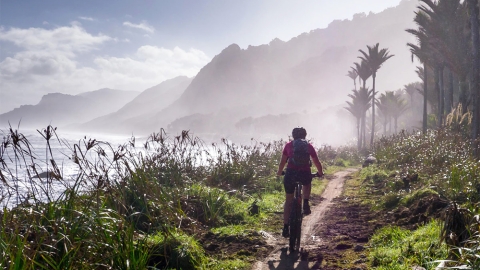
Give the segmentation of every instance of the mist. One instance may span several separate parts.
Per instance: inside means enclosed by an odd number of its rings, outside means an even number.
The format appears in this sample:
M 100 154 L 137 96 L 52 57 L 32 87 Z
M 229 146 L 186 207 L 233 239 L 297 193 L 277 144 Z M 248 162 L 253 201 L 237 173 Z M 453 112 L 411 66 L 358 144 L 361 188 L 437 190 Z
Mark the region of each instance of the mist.
M 357 134 L 356 119 L 345 109 L 349 94 L 360 86 L 345 75 L 359 59 L 359 51 L 378 43 L 394 56 L 385 63 L 377 73 L 376 88 L 378 94 L 401 89 L 407 84 L 418 81 L 415 71 L 416 63 L 412 63 L 411 54 L 406 44 L 415 40 L 404 30 L 414 27 L 413 19 L 417 1 L 402 1 L 399 5 L 377 13 L 357 13 L 350 19 L 332 21 L 327 27 L 306 32 L 286 41 L 276 38 L 266 44 L 243 47 L 234 43 L 226 47 L 201 68 L 194 77 L 177 76 L 129 96 L 116 109 L 108 108 L 114 98 L 119 96 L 120 92 L 111 92 L 106 98 L 95 100 L 101 103 L 96 107 L 84 105 L 75 107 L 75 111 L 62 108 L 59 104 L 66 104 L 65 96 L 46 107 L 42 103 L 21 107 L 0 116 L 1 126 L 22 120 L 22 125 L 40 128 L 49 124 L 68 131 L 143 136 L 163 130 L 174 137 L 184 129 L 207 141 L 217 141 L 224 138 L 241 143 L 248 143 L 252 140 L 261 141 L 288 139 L 293 128 L 300 126 L 307 129 L 308 137 L 318 145 L 333 145 L 354 144 Z M 366 87 L 372 87 L 369 81 Z

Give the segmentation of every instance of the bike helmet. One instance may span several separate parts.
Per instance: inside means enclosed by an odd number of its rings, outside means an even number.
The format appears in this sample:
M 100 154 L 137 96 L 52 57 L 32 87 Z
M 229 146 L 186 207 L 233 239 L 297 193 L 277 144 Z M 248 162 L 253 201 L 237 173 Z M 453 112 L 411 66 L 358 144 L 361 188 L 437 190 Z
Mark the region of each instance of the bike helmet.
M 293 139 L 305 139 L 307 134 L 306 130 L 302 127 L 297 127 L 292 130 L 292 135 Z

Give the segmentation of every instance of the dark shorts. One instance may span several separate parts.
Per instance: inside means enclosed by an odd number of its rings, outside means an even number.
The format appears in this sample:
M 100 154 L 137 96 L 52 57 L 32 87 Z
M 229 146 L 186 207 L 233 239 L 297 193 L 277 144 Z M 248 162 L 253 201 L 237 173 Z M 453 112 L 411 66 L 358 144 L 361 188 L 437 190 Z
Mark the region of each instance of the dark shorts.
M 287 169 L 285 173 L 284 180 L 284 184 L 285 192 L 288 194 L 293 194 L 295 189 L 295 183 L 298 179 L 303 185 L 307 185 L 311 184 L 312 180 L 312 176 L 310 171 L 299 171 L 295 170 Z

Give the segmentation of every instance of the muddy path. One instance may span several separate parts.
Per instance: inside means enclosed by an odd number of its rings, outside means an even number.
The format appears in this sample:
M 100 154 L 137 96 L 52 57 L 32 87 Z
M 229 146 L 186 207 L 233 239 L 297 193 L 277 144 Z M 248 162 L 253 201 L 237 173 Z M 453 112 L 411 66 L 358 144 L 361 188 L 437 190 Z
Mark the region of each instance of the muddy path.
M 288 250 L 288 239 L 276 236 L 277 237 L 270 236 L 268 240 L 269 244 L 273 246 L 273 250 L 264 260 L 255 262 L 251 270 L 279 270 L 296 269 L 300 270 L 307 269 L 320 269 L 318 265 L 319 260 L 311 260 L 312 253 L 318 252 L 320 246 L 330 246 L 327 239 L 323 239 L 321 232 L 324 226 L 328 223 L 325 219 L 325 215 L 332 205 L 335 198 L 341 195 L 346 177 L 357 170 L 355 169 L 348 169 L 336 173 L 330 178 L 327 186 L 322 195 L 322 199 L 320 203 L 312 208 L 312 214 L 304 217 L 302 228 L 302 235 L 301 244 L 303 251 L 291 253 Z

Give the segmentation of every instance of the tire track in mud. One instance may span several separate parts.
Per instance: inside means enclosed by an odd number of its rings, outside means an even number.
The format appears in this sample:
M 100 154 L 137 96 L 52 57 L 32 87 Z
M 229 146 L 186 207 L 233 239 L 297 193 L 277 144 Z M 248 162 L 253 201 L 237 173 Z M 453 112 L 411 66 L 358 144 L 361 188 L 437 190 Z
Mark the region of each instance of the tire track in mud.
M 262 261 L 258 261 L 253 265 L 252 270 L 281 270 L 294 269 L 301 270 L 312 269 L 307 260 L 308 250 L 321 245 L 325 244 L 321 238 L 316 236 L 315 233 L 323 224 L 322 219 L 332 203 L 333 199 L 341 195 L 346 176 L 358 170 L 354 168 L 351 168 L 334 174 L 332 179 L 328 182 L 327 186 L 322 195 L 322 201 L 317 205 L 312 208 L 312 214 L 304 217 L 302 227 L 302 234 L 301 245 L 304 252 L 296 252 L 291 254 L 288 250 L 288 239 L 280 238 L 278 239 L 271 237 L 268 242 L 274 246 L 274 250 Z

